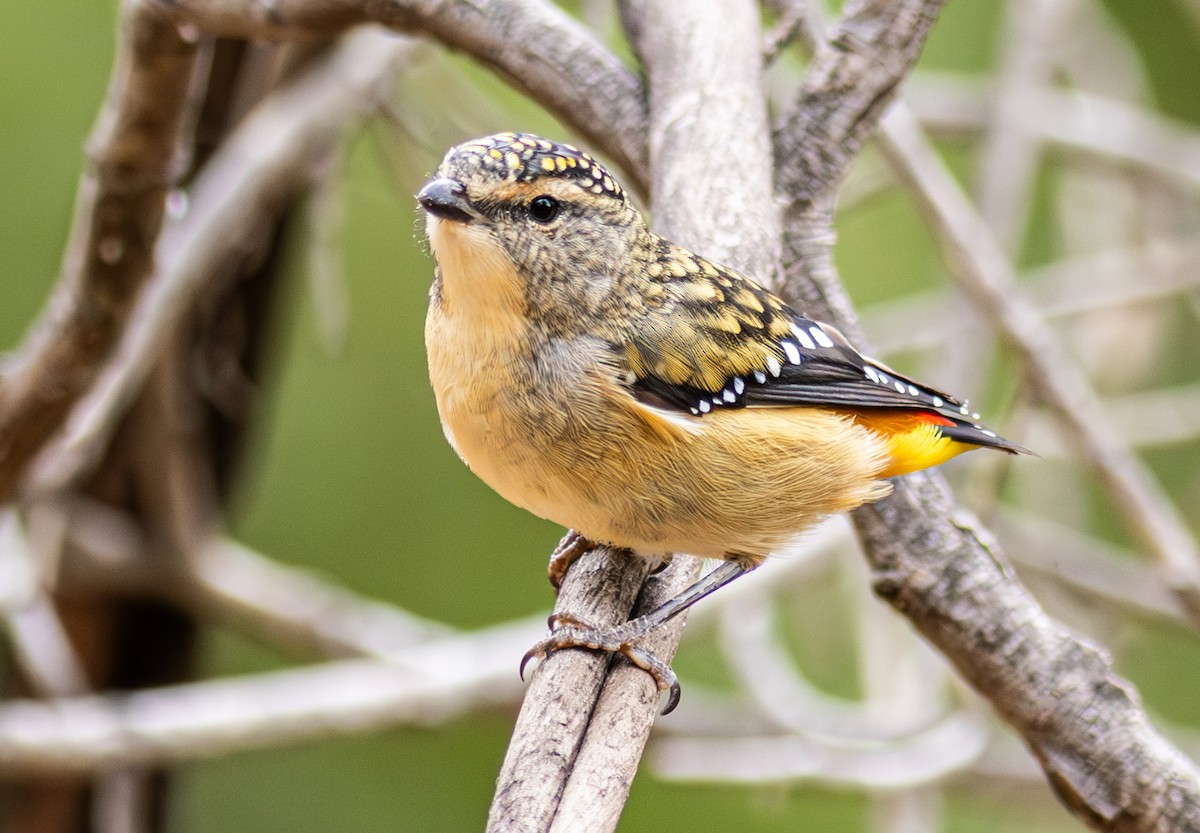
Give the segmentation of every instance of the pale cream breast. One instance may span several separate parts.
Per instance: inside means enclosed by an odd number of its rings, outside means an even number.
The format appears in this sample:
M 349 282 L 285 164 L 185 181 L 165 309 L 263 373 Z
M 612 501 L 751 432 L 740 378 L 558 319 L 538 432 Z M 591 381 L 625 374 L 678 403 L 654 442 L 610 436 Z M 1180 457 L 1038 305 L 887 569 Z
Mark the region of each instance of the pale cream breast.
M 650 557 L 676 551 L 718 557 L 733 553 L 754 559 L 767 556 L 820 518 L 880 496 L 889 487 L 877 479 L 888 456 L 881 440 L 851 419 L 822 409 L 768 408 L 722 410 L 699 417 L 652 408 L 636 400 L 621 383 L 609 347 L 595 338 L 552 339 L 526 318 L 522 284 L 500 245 L 482 228 L 432 218 L 428 234 L 440 267 L 441 285 L 431 302 L 426 328 L 430 374 L 444 430 L 460 456 L 481 479 L 511 503 L 597 540 L 631 548 Z

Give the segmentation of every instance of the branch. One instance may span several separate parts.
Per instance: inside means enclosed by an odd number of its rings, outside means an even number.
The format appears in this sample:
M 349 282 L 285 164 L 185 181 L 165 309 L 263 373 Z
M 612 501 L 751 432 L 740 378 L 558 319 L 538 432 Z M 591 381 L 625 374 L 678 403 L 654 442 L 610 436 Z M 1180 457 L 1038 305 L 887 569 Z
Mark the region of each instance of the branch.
M 1174 831 L 1200 826 L 1200 772 L 1150 725 L 1129 685 L 1115 676 L 1109 656 L 1049 618 L 1005 567 L 996 547 L 983 542 L 982 531 L 954 505 L 939 481 L 923 473 L 900 480 L 892 497 L 855 513 L 873 570 L 876 591 L 907 616 L 1021 735 L 1040 762 L 1056 792 L 1078 816 L 1098 830 Z M 1152 784 L 1143 775 L 1153 771 Z
M 847 328 L 845 332 L 852 342 L 864 343 L 851 307 L 839 286 L 832 263 L 833 209 L 837 189 L 865 142 L 873 134 L 884 107 L 894 99 L 899 82 L 908 74 L 945 0 L 905 0 L 889 3 L 858 0 L 846 5 L 843 18 L 826 39 L 814 31 L 808 37 L 818 45 L 799 96 L 775 134 L 775 157 L 778 161 L 776 191 L 787 200 L 784 213 L 782 295 L 805 309 L 830 309 Z
M 1125 684 L 1113 675 L 1110 661 L 1103 654 L 1050 620 L 1002 565 L 994 547 L 953 504 L 937 474 L 923 473 L 896 480 L 894 495 L 853 513 L 872 569 L 876 591 L 910 619 L 1024 737 L 1047 772 L 1051 785 L 1079 816 L 1098 829 L 1174 830 L 1200 826 L 1200 772 L 1153 729 Z M 797 107 L 776 144 L 781 164 L 780 191 L 792 200 L 785 217 L 786 289 L 793 301 L 807 301 L 811 310 L 858 338 L 860 330 L 834 272 L 830 256 L 832 200 L 826 190 L 840 178 L 864 134 L 846 129 L 846 124 L 865 132 L 875 127 L 881 109 L 873 99 L 866 108 L 855 91 L 859 82 L 887 98 L 910 63 L 881 56 L 876 65 L 868 49 L 857 48 L 857 63 L 827 45 L 818 51 L 814 64 L 843 70 L 842 74 L 826 72 L 836 83 L 823 85 L 823 76 L 813 72 Z M 939 4 L 931 3 L 924 14 L 911 3 L 894 3 L 891 12 L 907 11 L 907 21 L 926 21 Z M 909 43 L 899 34 L 872 44 L 880 50 Z M 885 21 L 888 12 L 876 10 L 876 22 L 898 26 L 898 17 Z M 901 70 L 876 79 L 874 66 Z M 915 40 L 919 43 L 929 26 L 916 23 Z M 1156 772 L 1152 789 L 1138 775 Z M 809 169 L 818 174 L 815 185 L 804 184 Z M 796 165 L 787 164 L 792 152 L 802 151 Z M 850 115 L 832 117 L 841 105 Z M 862 3 L 850 15 L 862 14 Z
M 1149 470 L 1105 417 L 1101 403 L 1077 365 L 1036 309 L 1021 295 L 1010 266 L 989 232 L 938 157 L 908 109 L 898 105 L 887 117 L 881 135 L 881 147 L 897 172 L 907 183 L 936 229 L 954 275 L 969 296 L 1020 355 L 1044 400 L 1058 413 L 1103 484 L 1134 536 L 1158 563 L 1168 587 L 1178 594 L 1193 617 L 1200 623 L 1200 548 Z
M 606 153 L 628 176 L 627 186 L 644 194 L 648 175 L 646 140 L 646 105 L 640 81 L 586 29 L 559 9 L 543 0 L 494 0 L 485 4 L 464 0 L 280 0 L 267 5 L 253 0 L 150 0 L 182 21 L 206 33 L 249 38 L 295 38 L 333 35 L 353 25 L 374 22 L 404 32 L 429 34 L 451 48 L 463 51 L 503 77 L 587 139 L 588 144 Z
M 1193 193 L 1200 188 L 1200 137 L 1193 128 L 1148 109 L 1084 91 L 1043 88 L 1023 96 L 1019 109 L 1010 115 L 1021 122 L 1025 131 L 1048 143 L 1066 156 L 1101 160 L 1117 167 L 1151 174 L 1167 184 Z M 986 90 L 981 83 L 937 73 L 921 73 L 904 96 L 929 130 L 976 133 L 986 125 Z
M 542 628 L 538 617 L 433 641 L 396 653 L 390 661 L 344 660 L 311 667 L 113 695 L 92 695 L 48 701 L 13 700 L 0 707 L 0 773 L 82 773 L 108 770 L 115 766 L 160 764 L 209 758 L 246 750 L 322 739 L 404 725 L 431 725 L 481 708 L 509 706 L 521 696 L 521 684 L 513 673 L 512 656 L 536 639 Z
M 30 458 L 62 421 L 74 401 L 90 386 L 127 320 L 134 297 L 153 269 L 152 251 L 162 221 L 165 199 L 184 168 L 177 154 L 190 123 L 192 102 L 189 92 L 197 51 L 196 42 L 183 39 L 175 22 L 158 9 L 137 0 L 126 0 L 115 65 L 107 96 L 88 144 L 89 169 L 80 182 L 73 227 L 55 294 L 0 384 L 0 501 L 11 498 Z
M 114 352 L 90 390 L 76 405 L 62 434 L 40 454 L 30 478 L 32 492 L 58 491 L 78 482 L 103 456 L 113 434 L 154 366 L 169 335 L 204 293 L 213 293 L 227 278 L 226 262 L 256 250 L 263 233 L 262 218 L 277 216 L 265 207 L 282 204 L 307 184 L 324 159 L 342 139 L 347 122 L 373 108 L 387 91 L 412 44 L 366 29 L 349 37 L 344 44 L 265 100 L 244 121 L 207 164 L 187 195 L 189 206 L 185 214 L 167 225 L 157 246 L 158 277 L 139 297 Z

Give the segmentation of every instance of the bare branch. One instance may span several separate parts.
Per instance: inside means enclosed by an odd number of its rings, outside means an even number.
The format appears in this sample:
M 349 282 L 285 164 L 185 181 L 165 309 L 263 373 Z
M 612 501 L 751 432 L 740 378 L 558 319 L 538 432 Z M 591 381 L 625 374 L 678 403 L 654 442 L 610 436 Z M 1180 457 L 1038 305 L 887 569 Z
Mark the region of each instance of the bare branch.
M 961 712 L 909 737 L 886 744 L 837 743 L 827 739 L 811 739 L 795 735 L 740 738 L 665 737 L 656 741 L 650 763 L 663 777 L 684 780 L 705 780 L 738 783 L 787 783 L 803 781 L 832 785 L 885 789 L 910 788 L 934 783 L 971 765 L 982 752 L 990 734 L 987 722 L 981 715 Z
M 588 727 L 610 663 L 609 656 L 576 650 L 554 652 L 537 667 L 528 687 L 498 779 L 487 827 L 489 831 L 549 831 Z M 555 611 L 567 611 L 583 620 L 602 627 L 627 621 L 646 573 L 646 564 L 623 553 L 599 547 L 586 554 L 570 568 L 560 591 Z
M 1153 476 L 1106 419 L 1095 393 L 1048 325 L 1017 289 L 1015 276 L 988 231 L 937 156 L 907 108 L 898 106 L 886 117 L 880 144 L 897 171 L 908 183 L 938 231 L 955 277 L 992 323 L 1019 352 L 1043 397 L 1069 426 L 1088 462 L 1093 466 L 1135 537 L 1159 563 L 1168 586 L 1178 593 L 1193 616 L 1200 620 L 1200 549 Z
M 30 492 L 60 491 L 91 471 L 108 447 L 109 440 L 157 360 L 168 333 L 173 332 L 200 295 L 226 280 L 227 271 L 220 266 L 255 249 L 263 234 L 264 207 L 281 204 L 307 185 L 317 162 L 340 141 L 348 121 L 370 110 L 386 91 L 412 45 L 371 29 L 355 33 L 337 50 L 266 100 L 249 115 L 206 166 L 187 194 L 187 212 L 165 227 L 157 252 L 159 276 L 139 298 L 115 350 L 92 389 L 77 403 L 63 434 L 40 455 L 31 477 Z
M 1016 115 L 1028 105 L 1029 95 L 1047 86 L 1056 64 L 1057 46 L 1065 27 L 1066 19 L 1074 4 L 1065 0 L 1037 0 L 1033 2 L 1010 0 L 1005 6 L 1005 35 L 1002 56 L 992 93 L 979 173 L 979 211 L 1005 252 L 1014 253 L 1024 236 L 1032 189 L 1042 148 L 1024 120 Z
M 1111 828 L 1119 817 L 1135 830 L 1169 830 L 1200 826 L 1200 773 L 1152 729 L 1126 685 L 1114 676 L 1108 658 L 1052 622 L 1000 564 L 994 547 L 985 543 L 980 530 L 956 510 L 937 475 L 923 473 L 898 480 L 893 496 L 856 511 L 854 516 L 872 568 L 876 589 L 919 628 L 1025 737 L 1049 775 L 1052 785 L 1076 813 L 1097 828 Z M 848 99 L 849 123 L 857 125 L 864 110 L 857 97 L 835 86 L 826 101 L 821 76 L 813 74 L 795 114 L 776 143 L 781 164 L 780 191 L 793 200 L 785 217 L 786 290 L 793 301 L 806 301 L 811 310 L 857 337 L 861 334 L 833 269 L 829 254 L 832 201 L 817 188 L 838 181 L 861 136 L 846 150 L 823 134 L 826 113 Z M 900 75 L 883 73 L 885 82 L 870 82 L 871 69 L 862 67 L 834 80 L 852 90 L 863 75 L 866 89 L 893 91 Z M 813 146 L 826 155 L 798 166 L 787 166 L 791 148 Z M 1161 772 L 1160 786 L 1150 791 L 1138 783 L 1137 772 Z M 809 169 L 826 172 L 810 187 L 803 181 Z M 880 108 L 865 110 L 877 119 Z
M 116 594 L 141 595 L 170 602 L 231 627 L 297 656 L 322 658 L 369 657 L 385 659 L 422 642 L 451 635 L 453 629 L 375 600 L 364 598 L 309 571 L 278 562 L 233 541 L 218 538 L 208 542 L 182 565 L 176 560 L 148 558 L 133 518 L 117 509 L 84 497 L 74 497 L 51 504 L 39 504 L 34 512 L 40 523 L 53 525 L 63 551 L 59 582 L 65 594 L 100 588 Z M 0 586 L 17 587 L 15 582 L 0 582 Z M 0 610 L 6 599 L 0 595 Z
M 858 0 L 845 6 L 843 18 L 825 39 L 811 33 L 818 46 L 800 94 L 775 135 L 776 190 L 786 201 L 783 234 L 783 278 L 779 288 L 786 298 L 804 308 L 837 312 L 824 318 L 840 320 L 852 342 L 865 343 L 847 299 L 839 287 L 832 263 L 833 209 L 836 190 L 867 139 L 872 135 L 886 105 L 894 99 L 899 83 L 908 74 L 945 0 L 908 0 L 886 3 Z
M 93 695 L 42 702 L 15 699 L 0 707 L 0 773 L 82 773 L 131 764 L 144 765 L 202 759 L 238 751 L 320 739 L 409 724 L 432 725 L 473 710 L 514 704 L 523 688 L 513 672 L 512 658 L 542 631 L 537 617 L 492 627 L 484 631 L 439 639 L 398 653 L 388 662 L 347 659 L 309 668 L 139 691 L 124 695 Z
M 1061 583 L 1080 593 L 1090 607 L 1098 603 L 1148 619 L 1166 619 L 1177 625 L 1194 629 L 1195 625 L 1176 595 L 1165 588 L 1152 568 L 1138 562 L 1133 553 L 1125 552 L 1099 539 L 1054 522 L 1025 513 L 1005 509 L 992 522 L 1022 574 L 1030 574 Z
M 1020 120 L 1024 129 L 1068 157 L 1101 160 L 1119 168 L 1148 173 L 1173 186 L 1193 192 L 1200 187 L 1200 137 L 1193 128 L 1150 110 L 1092 93 L 1043 88 L 1026 94 L 1011 117 Z M 923 73 L 915 76 L 904 98 L 928 129 L 935 132 L 973 133 L 981 130 L 986 120 L 986 89 L 977 81 L 940 74 Z
M 876 591 L 904 613 L 951 661 L 959 671 L 1023 737 L 1045 769 L 1052 787 L 1075 813 L 1094 828 L 1168 832 L 1200 826 L 1200 771 L 1152 728 L 1129 686 L 1114 675 L 1110 659 L 1100 650 L 1051 620 L 1003 566 L 996 547 L 983 544 L 977 525 L 954 507 L 940 482 L 923 473 L 899 481 L 893 497 L 856 511 L 872 567 Z M 1152 786 L 1141 775 L 1156 772 Z
M 495 0 L 484 5 L 466 0 L 340 0 L 284 0 L 266 6 L 252 0 L 149 0 L 206 33 L 243 37 L 275 38 L 332 35 L 355 24 L 373 22 L 401 31 L 428 34 L 490 67 L 585 137 L 591 146 L 609 155 L 628 175 L 628 186 L 645 195 L 648 176 L 646 141 L 646 104 L 640 81 L 589 32 L 556 7 L 542 0 Z
M 192 98 L 188 94 L 197 53 L 196 40 L 183 37 L 172 19 L 141 0 L 127 0 L 114 70 L 103 108 L 89 142 L 89 168 L 80 182 L 75 219 L 58 286 L 45 312 L 0 383 L 0 500 L 11 498 L 27 462 L 61 422 L 76 398 L 89 387 L 127 319 L 135 295 L 153 267 L 152 251 L 162 220 L 166 195 L 181 173 L 180 138 L 188 129 Z
M 1154 240 L 1139 248 L 1109 250 L 1060 260 L 1024 272 L 1018 282 L 1044 316 L 1050 319 L 1066 318 L 1090 312 L 1144 304 L 1186 294 L 1200 286 L 1200 243 L 1175 240 Z M 907 295 L 900 299 L 872 305 L 863 309 L 861 317 L 879 353 L 883 355 L 904 350 L 935 350 L 948 346 L 950 335 L 941 327 L 952 313 L 951 299 L 945 290 Z

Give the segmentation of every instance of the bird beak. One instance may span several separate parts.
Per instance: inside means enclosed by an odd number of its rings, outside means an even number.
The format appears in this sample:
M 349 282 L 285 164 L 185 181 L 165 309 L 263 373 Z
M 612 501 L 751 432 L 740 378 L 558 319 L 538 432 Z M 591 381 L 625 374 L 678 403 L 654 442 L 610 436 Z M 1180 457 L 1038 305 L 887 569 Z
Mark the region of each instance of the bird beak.
M 484 219 L 483 215 L 473 206 L 467 194 L 466 187 L 458 181 L 447 178 L 435 178 L 426 183 L 416 196 L 419 203 L 424 209 L 434 216 L 451 221 L 466 223 Z

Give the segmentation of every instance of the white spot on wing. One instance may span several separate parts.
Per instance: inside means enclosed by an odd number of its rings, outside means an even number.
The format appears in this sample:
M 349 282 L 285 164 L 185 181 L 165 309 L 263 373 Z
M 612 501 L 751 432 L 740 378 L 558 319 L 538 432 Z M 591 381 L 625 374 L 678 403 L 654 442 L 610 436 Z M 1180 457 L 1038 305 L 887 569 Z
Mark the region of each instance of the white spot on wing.
M 791 330 L 794 335 L 803 347 L 810 350 L 816 348 L 816 344 L 806 331 L 793 323 Z
M 745 390 L 745 381 L 740 377 L 733 377 L 732 383 L 736 394 L 741 395 Z
M 767 379 L 766 374 L 759 370 L 754 370 L 753 374 L 757 383 L 761 385 L 766 383 Z
M 796 365 L 801 364 L 801 358 L 799 350 L 795 344 L 789 340 L 782 340 L 781 346 L 789 363 Z
M 832 340 L 819 325 L 814 324 L 809 330 L 817 344 L 823 347 L 829 348 L 835 346 Z
M 781 373 L 782 368 L 778 360 L 772 356 L 768 356 L 766 360 L 768 370 L 773 377 L 779 377 Z

